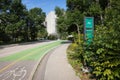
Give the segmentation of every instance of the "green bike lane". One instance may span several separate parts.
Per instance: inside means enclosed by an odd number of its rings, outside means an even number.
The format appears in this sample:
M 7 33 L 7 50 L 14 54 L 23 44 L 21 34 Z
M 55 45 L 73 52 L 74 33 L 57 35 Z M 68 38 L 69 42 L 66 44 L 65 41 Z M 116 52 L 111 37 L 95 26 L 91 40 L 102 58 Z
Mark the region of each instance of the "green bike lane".
M 35 69 L 36 71 L 37 66 L 42 58 L 43 58 L 45 54 L 54 48 L 60 45 L 62 41 L 58 41 L 44 45 L 40 46 L 30 49 L 25 50 L 17 53 L 16 54 L 8 55 L 10 56 L 0 58 L 0 80 L 31 80 L 33 75 L 34 75 Z

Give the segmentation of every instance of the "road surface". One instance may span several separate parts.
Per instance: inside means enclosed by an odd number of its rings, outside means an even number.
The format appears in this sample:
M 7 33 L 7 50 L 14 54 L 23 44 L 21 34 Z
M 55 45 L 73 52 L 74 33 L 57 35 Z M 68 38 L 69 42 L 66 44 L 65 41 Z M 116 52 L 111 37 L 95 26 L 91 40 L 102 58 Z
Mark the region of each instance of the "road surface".
M 34 47 L 47 44 L 52 42 L 54 41 L 44 41 L 46 42 L 39 41 L 41 42 L 35 41 L 37 42 L 30 42 L 18 44 L 6 45 L 0 46 L 0 57 L 8 56 L 8 55 L 19 52 L 23 50 L 29 49 Z
M 63 44 L 60 47 L 61 43 L 60 41 L 55 41 L 53 42 L 37 43 L 35 44 L 19 45 L 13 47 L 9 47 L 1 49 L 0 54 L 1 55 L 3 55 L 0 58 L 0 80 L 81 80 L 77 77 L 76 77 L 74 72 L 72 68 L 68 63 L 66 57 L 65 51 L 68 45 L 69 44 Z M 58 46 L 60 46 L 54 50 L 53 49 Z M 49 53 L 49 54 L 46 53 L 50 52 Z M 42 70 L 39 69 L 43 68 L 42 69 Z M 43 56 L 46 55 L 45 57 Z M 39 67 L 38 65 L 39 63 Z M 4 52 L 6 53 L 3 53 Z M 55 62 L 56 61 L 58 62 Z M 59 63 L 61 64 L 58 64 Z M 40 76 L 42 77 L 39 77 Z M 60 79 L 57 79 L 58 78 Z
M 49 55 L 48 53 L 41 62 L 33 78 L 33 80 L 79 80 L 81 79 L 77 76 L 76 75 L 76 74 L 72 67 L 71 66 L 68 62 L 67 57 L 66 50 L 69 45 L 70 44 L 62 44 L 62 45 L 55 49 L 50 52 L 49 51 Z

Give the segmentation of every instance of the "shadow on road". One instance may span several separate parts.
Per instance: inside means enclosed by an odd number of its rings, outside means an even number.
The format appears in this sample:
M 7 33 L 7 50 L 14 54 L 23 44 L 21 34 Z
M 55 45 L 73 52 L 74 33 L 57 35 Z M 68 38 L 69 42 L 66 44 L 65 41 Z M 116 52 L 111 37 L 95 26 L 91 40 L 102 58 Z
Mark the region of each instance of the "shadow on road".
M 27 45 L 40 43 L 45 42 L 49 42 L 53 40 L 38 40 L 40 41 L 36 41 L 28 42 L 20 43 L 12 44 L 0 45 L 0 50 L 4 48 L 17 46 L 20 45 Z M 65 44 L 72 43 L 72 41 L 66 40 L 65 40 L 61 42 L 61 44 Z
M 51 40 L 40 40 L 38 41 L 26 42 L 20 43 L 12 44 L 0 45 L 0 49 L 7 48 L 8 47 L 12 47 L 20 45 L 27 45 L 40 43 L 45 42 L 49 42 Z
M 23 45 L 36 44 L 42 42 L 49 42 L 51 40 L 38 40 L 40 41 L 35 41 L 23 43 L 18 43 L 18 45 Z
M 67 44 L 72 43 L 72 41 L 66 40 L 67 41 L 62 41 L 61 44 Z

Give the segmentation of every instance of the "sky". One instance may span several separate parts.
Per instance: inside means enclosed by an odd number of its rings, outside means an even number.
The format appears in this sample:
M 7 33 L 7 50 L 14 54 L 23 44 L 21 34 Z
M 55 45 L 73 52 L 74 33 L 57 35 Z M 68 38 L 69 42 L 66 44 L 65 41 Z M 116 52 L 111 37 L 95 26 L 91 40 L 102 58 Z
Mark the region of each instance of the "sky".
M 25 7 L 29 10 L 32 8 L 37 7 L 41 8 L 43 11 L 44 12 L 47 14 L 52 11 L 54 11 L 55 7 L 57 6 L 66 10 L 66 0 L 22 0 L 22 3 L 27 6 Z

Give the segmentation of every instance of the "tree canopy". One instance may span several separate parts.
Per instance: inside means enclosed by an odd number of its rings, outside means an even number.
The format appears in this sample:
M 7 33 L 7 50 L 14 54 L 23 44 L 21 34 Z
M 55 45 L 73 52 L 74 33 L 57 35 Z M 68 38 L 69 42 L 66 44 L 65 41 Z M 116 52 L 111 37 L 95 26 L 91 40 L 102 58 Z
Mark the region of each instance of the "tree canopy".
M 32 40 L 36 40 L 38 38 L 45 37 L 47 34 L 46 30 L 43 24 L 42 24 L 45 20 L 45 16 L 46 16 L 44 12 L 43 12 L 41 8 L 35 8 L 31 9 L 28 11 L 25 6 L 25 5 L 22 4 L 21 0 L 0 0 L 0 43 L 2 43 L 9 42 L 7 43 L 15 42 L 28 41 Z M 40 36 L 41 34 L 45 34 L 41 36 Z
M 86 66 L 88 66 L 92 68 L 92 72 L 91 73 L 95 76 L 97 80 L 119 80 L 120 78 L 120 67 L 119 69 L 120 63 L 120 36 L 119 38 L 120 30 L 120 0 L 67 0 L 67 9 L 64 14 L 66 15 L 58 15 L 57 24 L 58 22 L 57 26 L 60 33 L 61 34 L 63 34 L 63 32 L 67 32 L 67 35 L 71 34 L 76 32 L 76 24 L 79 26 L 81 34 L 85 34 L 83 33 L 84 31 L 83 27 L 84 25 L 84 17 L 94 17 L 95 28 L 94 29 L 94 37 L 93 41 L 90 45 L 86 45 L 86 42 L 82 43 L 83 40 L 85 39 L 81 38 L 81 43 L 78 46 L 78 49 L 76 49 L 76 59 L 78 56 L 80 60 L 81 57 L 79 56 L 82 56 L 86 62 Z M 61 14 L 60 10 L 55 12 L 60 14 Z M 75 35 L 74 36 L 75 38 Z M 84 67 L 84 64 L 83 65 Z

